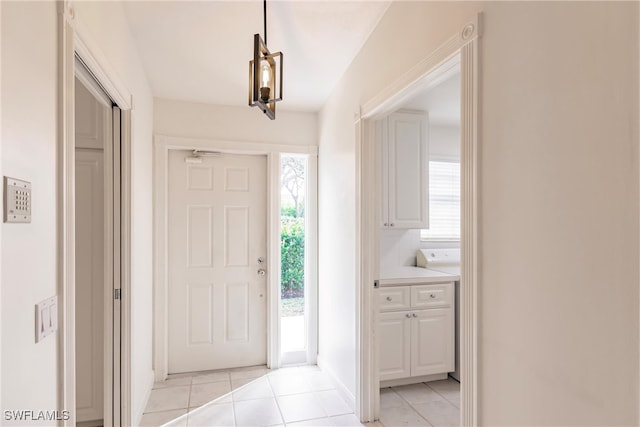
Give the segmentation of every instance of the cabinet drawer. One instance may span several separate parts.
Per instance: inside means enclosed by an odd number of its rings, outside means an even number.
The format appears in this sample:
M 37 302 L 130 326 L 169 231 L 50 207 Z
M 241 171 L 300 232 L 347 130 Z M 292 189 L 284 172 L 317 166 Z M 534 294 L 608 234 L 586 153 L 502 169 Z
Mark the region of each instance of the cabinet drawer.
M 405 286 L 401 286 L 399 287 L 395 287 L 381 288 L 379 291 L 379 305 L 380 311 L 385 311 L 404 310 L 410 308 L 410 297 L 411 295 L 410 288 Z
M 444 308 L 453 306 L 453 283 L 444 283 L 446 284 L 411 286 L 411 308 Z

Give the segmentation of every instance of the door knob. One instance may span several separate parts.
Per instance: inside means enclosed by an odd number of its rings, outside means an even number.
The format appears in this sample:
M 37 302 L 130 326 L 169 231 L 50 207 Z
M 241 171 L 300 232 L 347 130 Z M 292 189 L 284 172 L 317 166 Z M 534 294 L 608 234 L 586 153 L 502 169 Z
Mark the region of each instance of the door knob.
M 265 276 L 266 274 L 266 270 L 262 269 L 259 269 L 257 272 L 258 275 L 261 276 Z
M 265 258 L 263 257 L 259 257 L 257 261 L 260 264 L 264 264 L 265 260 Z

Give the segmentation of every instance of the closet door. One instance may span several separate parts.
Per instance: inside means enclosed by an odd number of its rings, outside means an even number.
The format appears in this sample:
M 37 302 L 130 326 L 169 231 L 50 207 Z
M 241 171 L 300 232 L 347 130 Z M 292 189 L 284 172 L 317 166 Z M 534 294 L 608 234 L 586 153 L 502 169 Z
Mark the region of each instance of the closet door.
M 103 419 L 104 325 L 104 164 L 103 150 L 85 149 L 76 149 L 76 405 L 78 422 Z

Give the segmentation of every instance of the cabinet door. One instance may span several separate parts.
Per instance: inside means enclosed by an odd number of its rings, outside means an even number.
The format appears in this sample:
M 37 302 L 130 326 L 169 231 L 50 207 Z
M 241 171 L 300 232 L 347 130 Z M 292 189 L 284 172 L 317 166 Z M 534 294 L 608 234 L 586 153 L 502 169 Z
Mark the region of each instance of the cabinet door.
M 379 315 L 379 326 L 378 330 L 379 344 L 379 369 L 381 381 L 409 377 L 411 374 L 410 368 L 411 364 L 411 348 L 410 344 L 411 336 L 411 314 L 408 312 L 396 312 L 394 313 L 383 313 Z
M 379 225 L 383 228 L 389 228 L 389 158 L 388 127 L 388 120 L 384 119 L 376 122 L 376 144 L 378 148 L 377 155 L 377 161 L 380 166 L 379 183 L 379 189 L 381 196 L 380 200 Z
M 454 326 L 453 312 L 452 308 L 442 309 L 416 310 L 412 313 L 411 324 L 411 376 L 429 375 L 454 371 Z
M 389 207 L 388 222 L 390 228 L 428 228 L 428 152 L 427 119 L 426 113 L 406 112 L 397 112 L 389 116 L 388 121 L 388 203 Z

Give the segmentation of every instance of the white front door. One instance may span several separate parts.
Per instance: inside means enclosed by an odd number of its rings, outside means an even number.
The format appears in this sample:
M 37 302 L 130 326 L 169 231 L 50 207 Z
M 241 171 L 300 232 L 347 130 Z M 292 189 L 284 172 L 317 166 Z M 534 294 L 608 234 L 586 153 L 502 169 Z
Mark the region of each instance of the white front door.
M 190 152 L 173 150 L 169 153 L 168 244 L 168 327 L 169 373 L 187 372 L 266 364 L 266 330 L 267 274 L 259 275 L 257 270 L 266 268 L 266 215 L 267 156 L 231 155 L 225 154 L 218 157 L 201 157 L 198 162 L 186 162 Z

